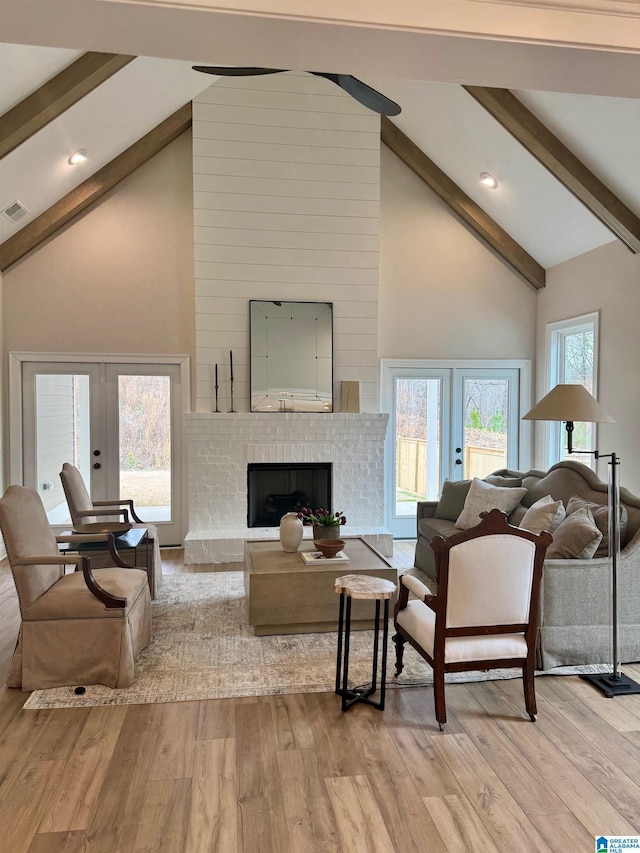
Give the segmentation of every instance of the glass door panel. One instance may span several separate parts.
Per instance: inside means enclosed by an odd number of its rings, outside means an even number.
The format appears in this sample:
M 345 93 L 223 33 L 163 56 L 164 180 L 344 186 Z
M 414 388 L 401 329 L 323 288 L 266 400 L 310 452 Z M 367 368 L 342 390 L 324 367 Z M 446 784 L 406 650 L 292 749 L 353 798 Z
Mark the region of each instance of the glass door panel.
M 388 386 L 391 398 L 389 409 L 391 413 L 387 438 L 386 505 L 387 526 L 397 538 L 413 538 L 416 534 L 416 513 L 418 501 L 437 499 L 441 481 L 449 474 L 449 447 L 450 377 L 448 371 L 433 369 L 414 370 L 401 368 L 395 372 Z
M 518 467 L 520 426 L 519 415 L 519 392 L 520 370 L 508 368 L 459 368 L 453 370 L 452 438 L 453 454 L 452 466 L 454 479 L 482 478 L 498 469 L 508 467 L 513 469 Z
M 94 390 L 99 379 L 99 365 L 54 365 L 31 363 L 24 366 L 23 381 L 24 446 L 24 484 L 39 492 L 51 524 L 69 527 L 71 521 L 59 474 L 65 461 L 79 468 L 86 482 L 91 483 L 91 455 L 96 437 L 96 425 L 100 420 L 96 411 Z
M 507 467 L 508 442 L 509 384 L 507 378 L 474 378 L 464 377 L 462 384 L 464 423 L 462 449 L 462 479 L 482 478 L 498 469 Z
M 395 500 L 394 515 L 416 517 L 416 502 L 436 498 L 439 492 L 441 460 L 440 441 L 442 382 L 440 378 L 409 378 L 396 378 L 395 409 L 396 461 Z
M 119 375 L 118 380 L 119 473 L 120 498 L 133 498 L 141 517 L 152 522 L 171 522 L 171 469 L 172 447 L 171 416 L 171 392 L 169 376 Z
M 165 364 L 107 364 L 106 369 L 106 404 L 109 465 L 106 484 L 109 494 L 132 499 L 141 518 L 157 526 L 161 545 L 175 545 L 182 543 L 182 498 L 181 445 L 180 441 L 182 417 L 180 386 L 181 378 L 179 365 Z

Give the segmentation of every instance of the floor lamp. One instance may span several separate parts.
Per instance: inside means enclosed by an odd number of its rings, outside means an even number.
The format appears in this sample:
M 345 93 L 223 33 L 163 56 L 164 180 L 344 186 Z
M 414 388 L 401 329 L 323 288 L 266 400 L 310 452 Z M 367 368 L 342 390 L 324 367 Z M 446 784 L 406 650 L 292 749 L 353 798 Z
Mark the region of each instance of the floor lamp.
M 612 602 L 612 659 L 613 667 L 611 673 L 580 675 L 605 693 L 607 697 L 640 693 L 640 685 L 620 672 L 619 651 L 618 581 L 618 566 L 620 550 L 620 516 L 618 470 L 620 459 L 615 453 L 603 454 L 598 451 L 583 451 L 579 453 L 588 453 L 596 458 L 609 458 L 609 553 L 611 564 Z M 568 454 L 573 453 L 572 438 L 575 422 L 615 422 L 595 398 L 580 384 L 558 384 L 522 418 L 529 420 L 563 421 L 566 425 Z

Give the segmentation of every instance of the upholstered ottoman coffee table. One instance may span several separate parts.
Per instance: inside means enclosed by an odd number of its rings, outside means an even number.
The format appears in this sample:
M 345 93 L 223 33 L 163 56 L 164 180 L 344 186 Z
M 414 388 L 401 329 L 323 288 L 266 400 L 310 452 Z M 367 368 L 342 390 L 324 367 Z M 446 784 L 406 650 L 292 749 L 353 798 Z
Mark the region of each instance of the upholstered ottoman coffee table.
M 335 579 L 343 575 L 360 573 L 381 578 L 397 583 L 397 572 L 382 555 L 360 538 L 345 538 L 344 552 L 349 558 L 349 562 L 325 562 L 308 566 L 303 560 L 301 551 L 315 551 L 312 540 L 304 540 L 299 551 L 294 553 L 284 552 L 279 541 L 250 540 L 245 543 L 244 584 L 250 624 L 258 635 L 336 631 L 338 626 L 338 603 L 334 590 Z M 351 616 L 351 630 L 371 629 L 374 625 L 370 601 L 354 601 Z

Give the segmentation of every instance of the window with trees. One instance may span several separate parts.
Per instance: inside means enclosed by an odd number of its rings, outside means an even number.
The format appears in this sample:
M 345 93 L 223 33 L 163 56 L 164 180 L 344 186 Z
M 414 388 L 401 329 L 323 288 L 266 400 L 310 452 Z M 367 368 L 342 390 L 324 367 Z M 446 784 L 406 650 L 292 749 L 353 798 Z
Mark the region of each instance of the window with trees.
M 598 312 L 548 324 L 547 329 L 547 351 L 549 368 L 548 381 L 549 390 L 557 384 L 581 383 L 591 394 L 597 397 Z M 570 458 L 583 462 L 591 467 L 595 464 L 593 457 L 580 451 L 593 451 L 596 442 L 595 423 L 575 423 L 573 438 L 574 450 Z M 549 464 L 569 458 L 566 448 L 566 432 L 563 423 L 548 423 L 549 433 Z

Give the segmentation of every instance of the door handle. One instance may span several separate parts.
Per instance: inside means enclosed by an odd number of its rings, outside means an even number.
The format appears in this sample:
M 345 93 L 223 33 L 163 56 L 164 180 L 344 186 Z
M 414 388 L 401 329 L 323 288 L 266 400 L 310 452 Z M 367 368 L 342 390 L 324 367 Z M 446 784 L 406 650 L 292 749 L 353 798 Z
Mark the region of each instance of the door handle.
M 460 459 L 456 459 L 455 462 L 456 465 L 462 465 L 462 460 Z M 94 467 L 96 467 L 95 465 Z
M 93 464 L 93 468 L 96 469 L 96 470 L 101 468 L 101 464 L 98 462 L 97 462 Z

